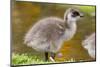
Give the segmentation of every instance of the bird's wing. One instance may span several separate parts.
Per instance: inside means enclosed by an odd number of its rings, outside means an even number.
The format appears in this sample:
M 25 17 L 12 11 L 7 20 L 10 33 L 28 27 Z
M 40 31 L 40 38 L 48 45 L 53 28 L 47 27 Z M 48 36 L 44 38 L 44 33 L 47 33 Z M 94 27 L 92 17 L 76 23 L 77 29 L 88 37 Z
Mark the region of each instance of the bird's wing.
M 65 26 L 63 22 L 62 24 L 62 21 L 57 20 L 53 19 L 49 19 L 47 22 L 46 24 L 45 22 L 45 26 L 42 26 L 41 31 L 42 31 L 41 34 L 44 38 L 45 37 L 50 40 L 50 39 L 53 40 L 57 39 L 58 38 L 63 34 L 65 30 Z
M 57 20 L 56 18 L 52 18 L 50 19 L 45 19 L 38 22 L 29 30 L 25 37 L 26 42 L 27 41 L 31 41 L 35 39 L 42 39 L 51 40 L 55 40 L 59 38 L 64 32 L 65 30 L 65 26 L 62 20 Z

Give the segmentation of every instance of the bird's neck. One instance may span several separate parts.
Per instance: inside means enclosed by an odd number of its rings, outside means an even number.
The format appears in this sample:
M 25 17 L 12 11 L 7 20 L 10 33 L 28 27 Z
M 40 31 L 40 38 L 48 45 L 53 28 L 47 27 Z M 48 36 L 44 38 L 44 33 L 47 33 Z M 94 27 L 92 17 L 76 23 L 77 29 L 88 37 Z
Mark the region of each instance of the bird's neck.
M 67 20 L 67 24 L 68 28 L 67 28 L 69 32 L 74 33 L 76 32 L 76 27 L 77 29 L 76 22 L 76 21 Z
M 76 32 L 76 22 L 68 21 L 66 21 L 65 24 L 66 25 L 65 32 L 63 36 L 66 40 L 69 40 L 73 37 Z

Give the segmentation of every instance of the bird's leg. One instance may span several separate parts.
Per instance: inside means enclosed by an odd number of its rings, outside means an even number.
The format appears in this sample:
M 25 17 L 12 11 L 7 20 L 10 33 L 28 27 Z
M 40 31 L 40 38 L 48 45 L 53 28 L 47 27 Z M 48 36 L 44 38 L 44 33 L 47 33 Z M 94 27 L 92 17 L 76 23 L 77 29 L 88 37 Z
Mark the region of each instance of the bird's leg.
M 51 52 L 50 54 L 53 59 L 55 59 L 55 55 L 57 54 Z
M 45 61 L 48 61 L 48 52 L 45 52 Z
M 55 57 L 56 54 L 51 52 L 50 55 L 50 60 L 53 62 L 55 62 L 55 59 L 54 61 Z

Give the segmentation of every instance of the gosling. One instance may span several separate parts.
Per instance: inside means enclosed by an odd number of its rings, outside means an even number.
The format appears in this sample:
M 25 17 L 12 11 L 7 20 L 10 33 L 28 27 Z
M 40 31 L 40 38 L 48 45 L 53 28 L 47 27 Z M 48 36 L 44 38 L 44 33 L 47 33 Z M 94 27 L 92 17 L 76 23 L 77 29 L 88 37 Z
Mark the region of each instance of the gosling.
M 88 52 L 90 56 L 94 59 L 95 59 L 95 45 L 96 47 L 95 38 L 95 33 L 93 33 L 89 36 L 84 40 L 83 39 L 82 45 Z
M 80 11 L 79 13 L 79 10 L 72 8 L 70 8 L 66 10 L 64 14 L 64 19 L 62 19 L 55 17 L 48 17 L 40 20 L 36 22 L 36 24 L 32 26 L 32 27 L 26 34 L 24 39 L 24 43 L 28 45 L 27 46 L 31 47 L 37 51 L 44 52 L 45 54 L 44 53 L 45 57 L 45 61 L 46 61 L 50 60 L 48 59 L 51 58 L 52 61 L 55 61 L 52 59 L 54 59 L 56 54 L 60 49 L 62 45 L 63 42 L 67 40 L 69 40 L 73 37 L 76 32 L 77 27 L 76 22 L 80 17 L 83 17 L 83 15 Z M 48 58 L 48 53 L 50 53 L 50 57 L 49 56 Z

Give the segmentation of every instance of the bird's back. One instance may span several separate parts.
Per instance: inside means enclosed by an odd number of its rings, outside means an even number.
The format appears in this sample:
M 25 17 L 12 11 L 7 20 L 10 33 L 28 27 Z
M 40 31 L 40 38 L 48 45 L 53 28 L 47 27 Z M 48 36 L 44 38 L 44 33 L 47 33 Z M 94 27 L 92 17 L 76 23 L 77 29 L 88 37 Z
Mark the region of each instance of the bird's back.
M 38 39 L 36 40 L 40 39 L 44 39 L 48 41 L 49 40 L 55 40 L 61 37 L 61 34 L 62 36 L 65 30 L 66 26 L 63 20 L 60 19 L 55 17 L 48 17 L 50 18 L 46 18 L 39 21 L 34 25 L 33 26 L 28 32 L 25 37 L 25 43 L 32 41 L 35 39 Z

